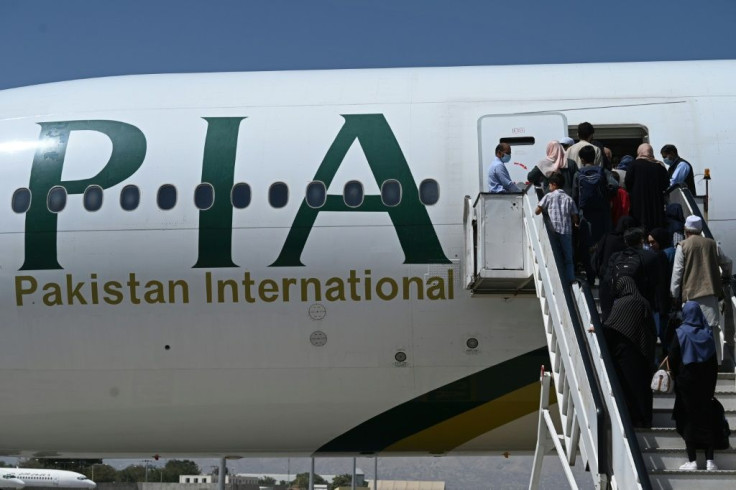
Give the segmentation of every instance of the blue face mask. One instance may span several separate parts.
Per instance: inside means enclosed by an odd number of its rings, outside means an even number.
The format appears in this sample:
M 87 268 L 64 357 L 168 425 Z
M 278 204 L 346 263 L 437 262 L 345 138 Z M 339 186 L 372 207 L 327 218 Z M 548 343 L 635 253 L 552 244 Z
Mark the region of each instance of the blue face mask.
M 664 158 L 664 162 L 667 166 L 671 166 L 674 162 L 672 159 L 668 158 Z
M 504 154 L 501 160 L 503 163 L 507 163 L 509 162 L 511 158 L 510 154 Z

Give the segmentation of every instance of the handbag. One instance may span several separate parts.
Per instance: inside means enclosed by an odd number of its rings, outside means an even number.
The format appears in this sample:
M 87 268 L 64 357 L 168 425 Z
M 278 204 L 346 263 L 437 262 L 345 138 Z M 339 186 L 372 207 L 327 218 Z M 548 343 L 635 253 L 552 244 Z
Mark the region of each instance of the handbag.
M 673 393 L 674 387 L 674 379 L 671 374 L 668 359 L 666 356 L 659 366 L 659 368 L 655 373 L 651 381 L 651 388 L 653 392 L 667 394 Z M 662 368 L 666 365 L 666 369 Z

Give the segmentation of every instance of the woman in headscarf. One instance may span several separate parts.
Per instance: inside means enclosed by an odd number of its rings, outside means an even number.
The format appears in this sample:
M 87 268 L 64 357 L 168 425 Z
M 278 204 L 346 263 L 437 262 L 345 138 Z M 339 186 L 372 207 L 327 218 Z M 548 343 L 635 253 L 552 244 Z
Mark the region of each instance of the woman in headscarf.
M 712 400 L 716 387 L 718 367 L 715 352 L 716 348 L 710 328 L 698 303 L 689 300 L 682 308 L 682 324 L 678 329 L 670 345 L 669 366 L 675 377 L 675 401 L 673 413 L 677 431 L 685 441 L 689 461 L 681 466 L 681 470 L 697 470 L 696 457 L 696 449 L 705 449 L 707 470 L 717 470 L 714 460 L 714 443 L 716 435 L 712 413 Z
M 599 293 L 601 304 L 601 320 L 605 321 L 611 310 L 613 303 L 613 294 L 610 278 L 607 274 L 609 262 L 612 255 L 625 249 L 626 245 L 623 238 L 624 232 L 630 228 L 634 228 L 636 224 L 634 219 L 628 215 L 620 218 L 614 231 L 605 235 L 598 243 L 595 254 L 592 259 L 592 266 L 599 280 Z
M 655 159 L 651 145 L 644 143 L 639 146 L 636 159 L 626 171 L 625 184 L 630 196 L 631 204 L 630 213 L 645 230 L 647 232 L 653 228 L 664 226 L 665 192 L 669 186 L 669 180 L 667 171 L 663 165 Z
M 679 203 L 669 203 L 666 207 L 665 215 L 666 221 L 666 227 L 668 231 L 672 236 L 672 241 L 673 247 L 676 247 L 678 243 L 684 239 L 684 227 L 685 219 L 682 207 Z
M 577 170 L 577 166 L 574 162 L 570 162 L 565 156 L 564 149 L 558 141 L 554 140 L 547 143 L 546 153 L 546 157 L 538 162 L 532 170 L 527 174 L 527 180 L 535 185 L 544 187 L 545 193 L 547 190 L 547 179 L 555 172 L 559 172 L 564 175 L 565 183 L 562 189 L 568 196 L 572 196 L 572 184 L 574 176 Z
M 621 385 L 632 423 L 636 427 L 651 427 L 652 417 L 652 392 L 650 386 L 650 381 L 654 368 L 655 329 L 652 311 L 648 302 L 639 293 L 634 279 L 628 276 L 621 276 L 614 285 L 615 299 L 611 313 L 604 323 L 604 333 L 609 350 L 614 360 L 617 375 Z

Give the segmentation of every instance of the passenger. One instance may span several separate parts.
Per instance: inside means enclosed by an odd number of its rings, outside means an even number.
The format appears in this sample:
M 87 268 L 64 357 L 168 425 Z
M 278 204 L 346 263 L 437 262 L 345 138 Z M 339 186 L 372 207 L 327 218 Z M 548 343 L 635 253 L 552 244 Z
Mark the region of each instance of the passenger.
M 603 157 L 608 160 L 611 170 L 613 167 L 613 157 L 612 150 L 609 148 L 604 146 L 603 149 Z
M 594 146 L 588 145 L 579 150 L 579 158 L 583 164 L 574 179 L 572 193 L 582 215 L 589 224 L 590 232 L 588 247 L 592 247 L 611 229 L 610 190 L 608 176 L 605 170 L 593 164 L 595 155 Z
M 669 348 L 669 366 L 675 378 L 675 402 L 672 416 L 676 423 L 676 429 L 686 443 L 688 462 L 680 466 L 680 470 L 697 470 L 696 449 L 704 449 L 706 457 L 706 469 L 710 471 L 718 469 L 714 461 L 714 452 L 715 440 L 718 428 L 713 426 L 712 401 L 716 387 L 718 366 L 716 359 L 716 346 L 708 324 L 699 304 L 693 301 L 687 301 L 683 307 L 682 325 L 678 328 Z
M 568 196 L 572 196 L 572 188 L 574 177 L 578 170 L 575 162 L 566 158 L 561 143 L 553 140 L 548 143 L 546 150 L 546 158 L 540 161 L 527 175 L 527 180 L 537 186 L 542 186 L 547 193 L 547 180 L 553 172 L 558 172 L 563 175 L 565 183 L 563 189 Z
M 634 427 L 651 427 L 652 419 L 652 392 L 650 386 L 651 375 L 654 371 L 655 328 L 652 311 L 648 302 L 640 295 L 633 277 L 621 276 L 615 283 L 615 299 L 611 313 L 604 323 L 604 333 L 609 350 L 613 358 L 617 375 L 621 385 L 632 423 Z
M 679 156 L 677 148 L 673 144 L 668 144 L 662 147 L 661 152 L 664 162 L 668 167 L 668 174 L 670 178 L 670 189 L 679 184 L 689 189 L 694 197 L 696 193 L 694 177 L 694 172 L 691 164 Z
M 672 234 L 672 241 L 673 247 L 676 247 L 679 242 L 684 239 L 684 227 L 685 219 L 682 207 L 679 203 L 669 203 L 666 207 L 665 215 L 667 228 L 668 232 Z
M 495 150 L 495 155 L 488 172 L 488 192 L 493 193 L 500 193 L 521 192 L 521 190 L 511 179 L 505 164 L 509 162 L 511 157 L 511 147 L 506 143 L 500 143 Z
M 641 294 L 649 303 L 653 310 L 655 305 L 667 303 L 666 297 L 669 293 L 664 273 L 661 269 L 659 260 L 654 252 L 643 249 L 645 236 L 640 228 L 630 228 L 624 232 L 624 240 L 627 246 L 624 250 L 613 254 L 609 260 L 606 276 L 613 286 L 620 275 L 627 275 L 633 277 Z M 605 307 L 602 296 L 601 298 L 601 309 Z
M 664 194 L 669 185 L 669 180 L 664 166 L 659 164 L 654 158 L 651 145 L 644 143 L 639 146 L 637 158 L 631 165 L 626 174 L 625 183 L 631 198 L 631 214 L 637 221 L 647 232 L 653 228 L 662 227 L 665 221 L 664 216 L 665 199 Z
M 579 168 L 582 167 L 582 162 L 579 157 L 579 151 L 586 146 L 592 146 L 591 140 L 594 134 L 594 127 L 588 122 L 584 122 L 578 125 L 578 135 L 579 141 L 570 147 L 566 152 L 567 158 L 574 160 Z M 602 159 L 601 151 L 597 146 L 593 146 L 595 152 L 593 164 L 600 167 Z
M 575 280 L 572 237 L 573 223 L 577 228 L 579 221 L 578 210 L 572 198 L 561 189 L 564 185 L 564 176 L 559 173 L 552 173 L 549 178 L 549 192 L 539 202 L 535 212 L 538 216 L 544 210 L 549 218 L 554 232 L 554 239 L 562 253 L 564 262 L 564 270 L 567 281 L 571 282 Z
M 719 252 L 717 243 L 712 239 L 701 236 L 702 228 L 702 218 L 692 215 L 685 220 L 685 239 L 678 245 L 676 250 L 670 288 L 672 296 L 676 302 L 682 302 L 693 301 L 699 304 L 707 321 L 713 332 L 718 364 L 722 363 L 722 345 L 721 338 L 719 300 L 723 298 L 723 292 L 719 267 Z
M 599 285 L 599 293 L 602 311 L 601 318 L 604 321 L 610 312 L 613 302 L 613 296 L 611 278 L 607 275 L 609 262 L 612 255 L 625 249 L 624 233 L 629 229 L 635 227 L 635 220 L 629 216 L 624 216 L 618 222 L 615 230 L 605 236 L 599 243 L 593 259 L 593 267 L 595 272 L 600 280 Z
M 651 250 L 658 255 L 660 268 L 663 272 L 664 280 L 666 284 L 670 284 L 675 253 L 675 249 L 672 245 L 671 234 L 663 228 L 654 228 L 650 233 L 647 239 Z M 660 303 L 656 304 L 654 309 L 657 313 L 655 317 L 658 337 L 660 338 L 664 352 L 666 353 L 676 326 L 673 321 L 671 294 L 667 294 L 656 298 Z
M 565 151 L 566 151 L 574 144 L 574 140 L 568 136 L 567 136 L 560 138 L 560 140 L 559 141 Z
M 619 185 L 611 201 L 611 213 L 612 223 L 618 223 L 623 216 L 629 216 L 630 210 L 630 198 L 628 192 Z M 616 182 L 620 184 L 620 177 L 618 173 L 612 172 L 611 175 Z
M 652 251 L 661 251 L 665 255 L 670 270 L 670 274 L 674 263 L 675 248 L 672 242 L 672 236 L 669 231 L 663 228 L 656 228 L 651 230 L 647 240 Z
M 633 156 L 628 155 L 624 155 L 621 159 L 616 167 L 613 171 L 618 174 L 620 178 L 619 181 L 621 187 L 626 189 L 625 182 L 626 172 L 629 166 L 634 160 Z
M 612 169 L 611 161 L 612 155 L 610 149 L 608 149 L 608 153 L 606 153 L 607 148 L 605 148 L 604 144 L 599 140 L 590 140 L 591 144 L 599 149 L 601 153 L 601 161 L 600 166 L 608 171 Z

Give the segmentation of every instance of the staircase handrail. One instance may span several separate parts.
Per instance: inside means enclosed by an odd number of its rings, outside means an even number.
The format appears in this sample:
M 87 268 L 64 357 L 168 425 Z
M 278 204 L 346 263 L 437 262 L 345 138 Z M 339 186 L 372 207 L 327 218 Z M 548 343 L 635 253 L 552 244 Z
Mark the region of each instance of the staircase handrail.
M 586 283 L 576 283 L 572 287 L 575 298 L 576 311 L 581 323 L 591 327 L 586 344 L 594 366 L 597 378 L 601 384 L 603 391 L 609 395 L 604 397 L 607 412 L 611 427 L 611 432 L 608 450 L 613 478 L 617 487 L 627 489 L 637 486 L 645 490 L 652 490 L 652 486 L 632 422 L 624 402 L 625 398 L 615 368 L 613 360 L 607 345 L 590 286 Z
M 572 400 L 580 429 L 581 438 L 585 447 L 591 473 L 595 475 L 606 475 L 609 481 L 611 476 L 605 456 L 600 450 L 599 442 L 605 431 L 603 397 L 587 352 L 586 341 L 582 327 L 576 315 L 568 314 L 569 324 L 568 330 L 562 323 L 564 314 L 559 311 L 561 306 L 570 313 L 574 308 L 574 303 L 570 296 L 568 287 L 563 287 L 559 272 L 559 267 L 553 266 L 559 262 L 558 253 L 551 244 L 543 216 L 533 214 L 538 202 L 536 190 L 532 187 L 524 194 L 524 217 L 531 247 L 540 262 L 540 275 L 545 289 L 553 327 L 560 347 L 560 358 L 565 368 L 565 374 L 572 393 Z M 544 248 L 551 251 L 555 260 L 550 268 Z M 565 298 L 563 305 L 557 304 L 560 291 Z

